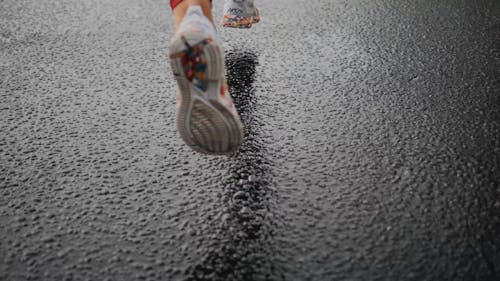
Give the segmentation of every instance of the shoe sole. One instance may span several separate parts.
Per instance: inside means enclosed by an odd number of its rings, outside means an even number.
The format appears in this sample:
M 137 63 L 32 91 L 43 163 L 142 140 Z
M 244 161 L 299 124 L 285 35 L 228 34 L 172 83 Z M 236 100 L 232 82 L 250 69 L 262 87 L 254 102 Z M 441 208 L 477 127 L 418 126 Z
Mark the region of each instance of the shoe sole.
M 179 88 L 179 104 L 177 114 L 177 128 L 183 141 L 196 151 L 206 154 L 219 155 L 234 153 L 243 142 L 243 130 L 241 122 L 219 99 L 221 76 L 224 70 L 224 63 L 220 48 L 215 41 L 198 32 L 187 32 L 172 39 L 169 52 L 171 66 Z M 201 50 L 201 55 L 207 65 L 206 71 L 207 87 L 205 92 L 198 89 L 186 77 L 179 54 L 188 52 L 187 42 L 190 46 L 194 46 L 206 40 Z
M 251 28 L 253 24 L 251 19 L 237 20 L 230 19 L 225 17 L 222 23 L 222 26 L 228 28 L 232 28 L 247 29 Z
M 254 15 L 248 18 L 245 17 L 239 20 L 232 19 L 230 16 L 223 16 L 222 26 L 225 27 L 231 28 L 248 29 L 252 27 L 254 23 L 255 24 L 260 22 L 260 13 L 258 9 L 254 9 Z

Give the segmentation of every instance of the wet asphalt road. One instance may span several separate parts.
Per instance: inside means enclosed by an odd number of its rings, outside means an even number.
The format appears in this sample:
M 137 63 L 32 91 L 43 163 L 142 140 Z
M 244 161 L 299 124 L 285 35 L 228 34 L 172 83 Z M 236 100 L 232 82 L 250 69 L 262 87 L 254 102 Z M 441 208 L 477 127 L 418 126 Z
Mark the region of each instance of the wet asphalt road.
M 222 30 L 230 88 L 246 128 L 245 145 L 232 157 L 210 157 L 197 154 L 182 144 L 175 130 L 175 86 L 167 60 L 167 46 L 173 30 L 167 1 L 101 0 L 1 0 L 0 13 L 0 280 L 500 280 L 500 269 L 500 1 L 296 0 L 262 1 L 263 22 L 248 31 Z M 220 20 L 222 1 L 215 1 L 214 14 Z

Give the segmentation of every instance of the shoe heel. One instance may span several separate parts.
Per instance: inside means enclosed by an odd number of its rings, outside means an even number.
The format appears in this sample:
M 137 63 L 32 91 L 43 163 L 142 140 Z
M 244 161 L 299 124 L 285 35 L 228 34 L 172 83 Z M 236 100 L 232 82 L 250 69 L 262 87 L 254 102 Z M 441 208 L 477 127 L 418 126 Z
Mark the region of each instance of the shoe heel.
M 181 56 L 190 52 L 194 48 L 200 48 L 201 59 L 205 61 L 207 66 L 205 72 L 207 80 L 218 80 L 223 70 L 223 61 L 221 48 L 214 38 L 210 37 L 198 32 L 185 32 L 187 33 L 180 34 L 173 38 L 170 45 L 169 55 L 174 75 L 177 77 L 181 76 L 187 78 L 183 68 Z

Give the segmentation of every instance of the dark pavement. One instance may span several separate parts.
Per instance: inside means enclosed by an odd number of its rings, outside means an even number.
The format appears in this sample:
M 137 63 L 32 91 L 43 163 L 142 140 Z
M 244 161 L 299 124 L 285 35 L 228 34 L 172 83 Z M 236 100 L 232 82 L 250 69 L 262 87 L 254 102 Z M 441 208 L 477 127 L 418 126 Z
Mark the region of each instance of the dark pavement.
M 261 1 L 263 21 L 250 31 L 220 30 L 226 52 L 230 88 L 247 130 L 245 144 L 233 157 L 209 157 L 193 152 L 181 142 L 175 129 L 175 85 L 167 59 L 167 46 L 173 31 L 168 1 L 144 0 L 0 0 L 0 280 L 428 280 L 500 280 L 500 1 L 432 0 L 401 1 L 391 0 L 277 0 Z M 221 19 L 222 1 L 215 1 L 215 17 Z

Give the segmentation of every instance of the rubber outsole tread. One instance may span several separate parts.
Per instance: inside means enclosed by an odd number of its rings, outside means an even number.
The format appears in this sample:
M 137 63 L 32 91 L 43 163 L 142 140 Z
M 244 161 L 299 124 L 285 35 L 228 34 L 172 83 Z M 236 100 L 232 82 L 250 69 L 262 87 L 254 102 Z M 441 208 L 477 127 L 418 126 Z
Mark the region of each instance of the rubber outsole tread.
M 178 83 L 180 94 L 179 108 L 177 114 L 177 128 L 182 139 L 191 147 L 196 151 L 207 154 L 229 154 L 235 152 L 243 140 L 243 129 L 239 117 L 232 114 L 228 108 L 221 104 L 218 98 L 220 85 L 224 66 L 221 51 L 216 42 L 198 32 L 188 32 L 174 37 L 171 43 L 169 52 L 171 65 L 175 78 Z M 186 52 L 189 46 L 195 46 L 201 42 L 209 42 L 203 45 L 201 54 L 207 63 L 206 74 L 208 85 L 206 92 L 198 91 L 186 77 L 183 68 L 181 58 L 182 52 Z

